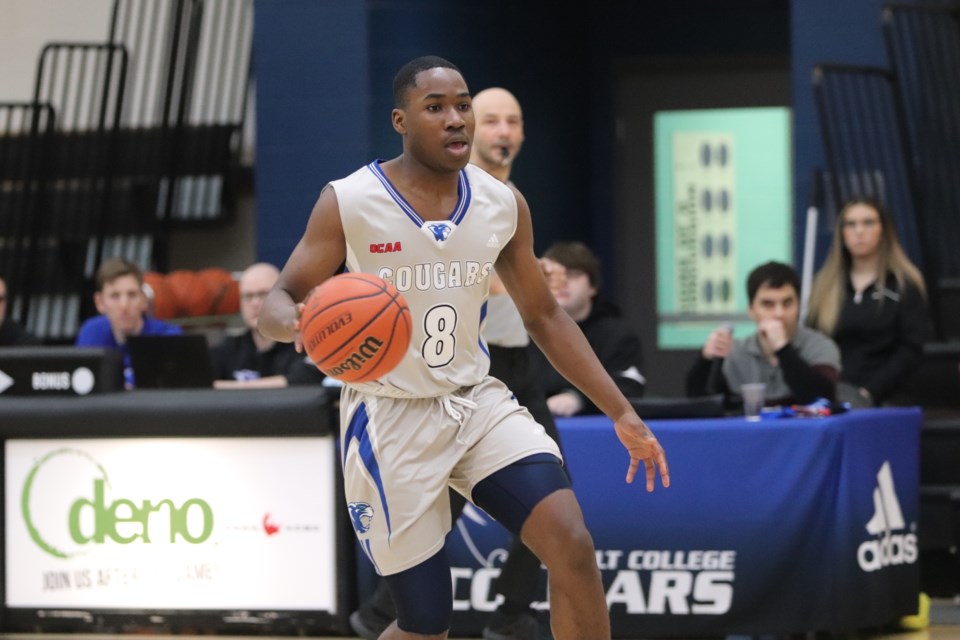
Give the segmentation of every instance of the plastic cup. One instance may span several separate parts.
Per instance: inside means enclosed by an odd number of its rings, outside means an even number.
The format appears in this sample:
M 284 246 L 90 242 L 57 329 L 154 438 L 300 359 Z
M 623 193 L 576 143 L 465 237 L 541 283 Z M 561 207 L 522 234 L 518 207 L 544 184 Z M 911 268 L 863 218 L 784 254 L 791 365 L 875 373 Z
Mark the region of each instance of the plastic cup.
M 761 418 L 761 412 L 764 405 L 765 397 L 765 383 L 748 383 L 741 386 L 741 391 L 743 400 L 744 414 L 748 421 L 759 421 Z

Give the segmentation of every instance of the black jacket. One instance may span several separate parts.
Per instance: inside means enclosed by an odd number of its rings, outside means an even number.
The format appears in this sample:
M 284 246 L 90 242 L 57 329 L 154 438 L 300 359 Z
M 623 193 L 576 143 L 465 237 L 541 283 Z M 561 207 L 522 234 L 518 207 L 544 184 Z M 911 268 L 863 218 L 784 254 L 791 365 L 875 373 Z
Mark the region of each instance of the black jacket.
M 0 326 L 0 346 L 15 346 L 38 345 L 42 343 L 40 341 L 23 327 L 10 319 L 5 319 Z
M 640 338 L 627 323 L 616 306 L 600 299 L 595 299 L 590 315 L 578 324 L 601 363 L 625 396 L 629 398 L 642 396 L 645 386 L 645 379 L 642 374 L 642 350 Z M 598 409 L 556 371 L 539 349 L 531 345 L 535 367 L 542 381 L 547 397 L 566 391 L 576 392 L 583 399 L 583 407 L 579 414 L 599 413 Z
M 922 360 L 922 349 L 928 321 L 926 302 L 919 289 L 908 283 L 900 290 L 893 275 L 889 275 L 883 288 L 871 284 L 858 299 L 852 286 L 848 283 L 837 324 L 832 337 L 840 348 L 842 360 L 841 380 L 868 389 L 877 405 L 903 389 L 911 372 L 915 370 Z
M 305 355 L 296 351 L 293 343 L 276 343 L 264 353 L 258 351 L 249 330 L 240 335 L 225 337 L 211 352 L 215 378 L 221 380 L 247 380 L 279 375 L 285 376 L 290 384 L 320 383 L 325 376 L 313 365 L 305 360 Z

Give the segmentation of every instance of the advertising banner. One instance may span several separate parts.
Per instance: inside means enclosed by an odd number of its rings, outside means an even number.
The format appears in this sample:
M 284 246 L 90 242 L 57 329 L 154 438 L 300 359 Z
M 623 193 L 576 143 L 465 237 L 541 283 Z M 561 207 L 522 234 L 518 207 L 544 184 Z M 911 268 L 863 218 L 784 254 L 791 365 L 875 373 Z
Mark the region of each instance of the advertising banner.
M 54 440 L 9 440 L 5 442 L 5 490 L 6 606 L 12 608 L 81 608 L 173 610 L 299 610 L 336 612 L 335 502 L 336 496 L 334 441 L 329 437 L 288 437 L 280 438 L 169 438 Z
M 632 486 L 623 481 L 629 460 L 605 416 L 557 420 L 574 486 L 595 544 L 615 637 L 688 637 L 740 633 L 796 633 L 815 630 L 850 630 L 888 623 L 916 609 L 919 580 L 916 532 L 919 496 L 918 474 L 920 414 L 918 409 L 861 410 L 828 419 L 787 419 L 752 422 L 738 419 L 652 421 L 651 425 L 668 453 L 673 486 L 647 494 L 640 477 Z M 498 603 L 494 583 L 510 547 L 510 536 L 479 509 L 468 507 L 448 539 L 454 594 L 453 636 L 477 634 Z M 549 609 L 544 571 L 536 609 Z

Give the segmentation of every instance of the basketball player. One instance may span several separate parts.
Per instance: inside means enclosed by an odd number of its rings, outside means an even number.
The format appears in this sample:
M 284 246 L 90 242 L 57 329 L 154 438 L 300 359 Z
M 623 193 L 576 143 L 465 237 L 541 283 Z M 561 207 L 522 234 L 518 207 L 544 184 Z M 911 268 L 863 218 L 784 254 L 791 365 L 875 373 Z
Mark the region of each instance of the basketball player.
M 561 439 L 529 354 L 529 338 L 518 310 L 494 270 L 490 277 L 490 292 L 484 336 L 490 353 L 490 375 L 502 381 L 515 395 L 519 404 L 527 408 L 536 420 L 559 445 Z M 499 180 L 512 186 L 510 175 L 513 163 L 520 151 L 524 140 L 522 108 L 513 94 L 504 88 L 484 89 L 473 96 L 472 104 L 476 125 L 471 151 L 471 162 Z M 503 602 L 491 616 L 483 630 L 484 640 L 536 640 L 540 636 L 537 621 L 531 613 L 530 606 L 535 598 L 541 570 L 540 560 L 516 537 L 496 583 L 496 593 L 503 595 Z M 375 640 L 396 617 L 396 611 L 385 582 L 381 580 L 372 595 L 349 617 L 352 630 L 366 640 Z M 456 521 L 463 509 L 465 500 L 459 493 L 451 492 L 452 521 Z
M 560 460 L 558 447 L 501 382 L 487 375 L 489 362 L 481 336 L 490 272 L 494 265 L 520 312 L 529 333 L 561 373 L 585 393 L 614 421 L 614 430 L 629 453 L 628 483 L 644 464 L 647 490 L 653 490 L 658 470 L 665 487 L 670 477 L 662 447 L 603 369 L 574 322 L 556 304 L 534 256 L 530 212 L 521 194 L 468 162 L 474 126 L 470 95 L 464 77 L 448 60 L 424 56 L 404 65 L 394 80 L 393 128 L 402 136 L 403 152 L 393 160 L 373 163 L 323 188 L 300 240 L 261 310 L 259 330 L 275 340 L 302 342 L 297 328 L 303 299 L 311 288 L 335 274 L 342 263 L 350 270 L 377 274 L 393 282 L 410 304 L 414 331 L 409 351 L 396 369 L 374 382 L 344 385 L 340 401 L 342 457 L 346 498 L 360 545 L 386 580 L 398 609 L 398 618 L 380 638 L 447 638 L 452 606 L 449 567 L 442 548 L 451 524 L 447 488 L 454 487 L 523 539 L 549 571 L 553 634 L 556 639 L 610 638 L 609 618 L 592 541 Z M 402 249 L 388 253 L 370 252 L 371 243 L 389 242 Z

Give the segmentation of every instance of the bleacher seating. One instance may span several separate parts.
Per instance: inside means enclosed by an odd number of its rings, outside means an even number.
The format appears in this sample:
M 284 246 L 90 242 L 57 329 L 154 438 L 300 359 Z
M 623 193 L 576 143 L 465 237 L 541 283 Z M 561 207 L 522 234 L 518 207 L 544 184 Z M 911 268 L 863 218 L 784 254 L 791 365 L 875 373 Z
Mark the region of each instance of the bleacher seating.
M 240 185 L 241 135 L 245 123 L 252 35 L 252 0 L 114 0 L 106 42 L 48 42 L 39 58 L 33 103 L 0 105 L 0 225 L 0 267 L 16 297 L 10 316 L 47 342 L 71 342 L 82 319 L 92 314 L 93 275 L 103 258 L 122 256 L 137 263 L 145 270 L 167 271 L 169 229 L 222 223 L 231 220 Z

